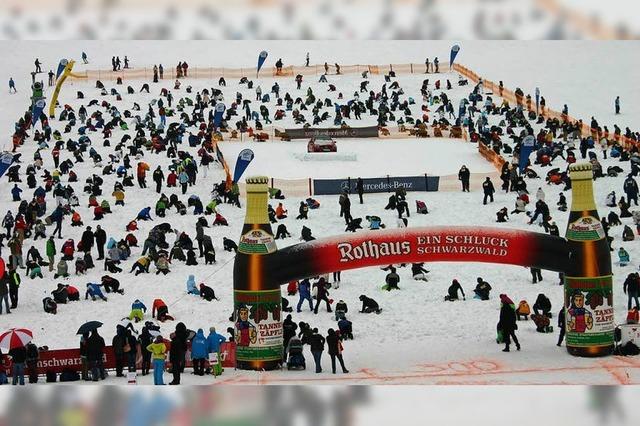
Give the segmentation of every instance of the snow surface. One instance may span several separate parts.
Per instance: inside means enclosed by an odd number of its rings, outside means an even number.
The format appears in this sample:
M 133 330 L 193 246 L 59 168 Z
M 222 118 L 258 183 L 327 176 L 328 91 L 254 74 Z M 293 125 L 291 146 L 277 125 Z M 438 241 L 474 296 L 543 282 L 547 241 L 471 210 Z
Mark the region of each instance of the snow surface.
M 317 375 L 312 372 L 244 372 L 227 370 L 215 383 L 297 383 L 588 384 L 639 383 L 638 362 L 611 358 L 605 361 L 573 358 L 555 344 L 557 335 L 537 334 L 533 324 L 521 323 L 518 334 L 524 350 L 504 355 L 494 341 L 499 308 L 497 294 L 506 293 L 515 301 L 526 299 L 532 304 L 539 292 L 550 296 L 555 314 L 561 305 L 562 291 L 555 273 L 543 272 L 544 282 L 532 286 L 528 269 L 522 267 L 456 263 L 429 265 L 429 283 L 413 282 L 409 269 L 399 269 L 402 292 L 380 291 L 386 272 L 373 268 L 344 272 L 340 289 L 331 291 L 331 298 L 347 301 L 356 339 L 345 343 L 345 361 L 352 374 L 331 376 L 327 356 L 323 361 L 325 374 Z M 109 295 L 109 302 L 82 301 L 60 306 L 58 316 L 43 314 L 41 301 L 57 283 L 45 270 L 45 280 L 23 278 L 19 307 L 9 316 L 0 316 L 0 328 L 23 326 L 33 329 L 36 343 L 54 348 L 77 346 L 76 328 L 85 321 L 99 319 L 105 323 L 102 333 L 108 341 L 133 300 L 140 297 L 149 307 L 157 296 L 168 302 L 170 313 L 193 329 L 215 326 L 222 333 L 230 324 L 227 319 L 231 310 L 233 256 L 222 250 L 222 237 L 238 239 L 245 211 L 225 205 L 219 208 L 231 226 L 208 229 L 217 251 L 217 265 L 190 267 L 173 265 L 168 276 L 126 274 L 141 248 L 123 266 L 125 272 L 117 276 L 126 291 L 125 295 Z M 270 50 L 270 62 L 282 56 L 284 63 L 300 63 L 309 49 L 314 62 L 369 63 L 422 61 L 425 53 L 446 60 L 450 43 L 382 42 L 355 43 L 311 42 L 255 42 L 195 43 L 117 42 L 19 43 L 0 45 L 3 56 L 15 59 L 0 66 L 0 76 L 15 76 L 20 94 L 5 96 L 0 128 L 8 142 L 13 122 L 24 111 L 34 56 L 39 56 L 47 71 L 65 52 L 77 57 L 85 49 L 96 63 L 89 66 L 106 68 L 113 53 L 130 55 L 134 67 L 148 66 L 161 59 L 167 64 L 186 58 L 192 65 L 250 66 L 261 49 Z M 637 46 L 618 43 L 552 43 L 464 42 L 459 60 L 494 80 L 503 79 L 507 87 L 519 85 L 528 91 L 539 84 L 550 105 L 569 103 L 571 112 L 582 108 L 586 116 L 609 117 L 615 92 L 622 92 L 623 116 L 629 124 L 640 108 L 633 64 L 638 61 Z M 412 141 L 338 141 L 339 147 L 358 154 L 358 161 L 340 164 L 334 173 L 338 178 L 347 168 L 379 175 L 390 174 L 399 169 L 414 171 L 436 169 L 448 174 L 464 163 L 489 171 L 480 156 L 471 159 L 464 143 L 428 139 Z M 495 226 L 495 211 L 514 205 L 514 195 L 497 192 L 495 202 L 483 207 L 480 193 L 438 193 L 409 194 L 409 206 L 417 199 L 425 200 L 431 214 L 409 217 L 410 226 L 448 225 Z M 266 173 L 298 174 L 293 160 L 281 162 L 283 146 L 304 150 L 304 144 L 283 145 L 231 142 L 222 144 L 222 150 L 230 160 L 239 149 L 250 147 L 258 154 L 245 176 Z M 126 204 L 100 222 L 93 222 L 83 194 L 79 211 L 86 224 L 101 226 L 117 239 L 125 236 L 125 225 L 142 207 L 155 205 L 156 195 L 151 188 L 144 191 L 135 188 L 127 189 Z M 321 208 L 310 212 L 308 224 L 290 218 L 283 220 L 294 237 L 279 243 L 280 247 L 297 243 L 303 223 L 318 237 L 342 234 L 345 224 L 338 214 L 337 196 L 321 196 Z M 623 321 L 627 301 L 620 287 L 627 274 L 635 269 L 640 252 L 636 242 L 621 243 L 622 227 L 613 227 L 614 248 L 622 244 L 631 255 L 632 264 L 624 268 L 614 266 L 615 305 L 618 321 Z M 492 301 L 441 302 L 452 279 L 457 277 L 469 296 L 479 275 L 493 285 Z M 395 214 L 383 210 L 388 195 L 365 195 L 365 204 L 352 203 L 353 217 L 378 214 L 389 227 L 395 227 Z M 212 286 L 221 301 L 209 303 L 184 293 L 189 273 Z M 528 180 L 530 193 L 543 186 L 554 219 L 562 231 L 566 227 L 567 215 L 554 209 L 560 188 L 546 186 L 543 181 Z M 608 213 L 603 200 L 611 189 L 621 193 L 623 176 L 596 180 L 595 192 L 601 215 Z M 83 90 L 88 100 L 99 96 L 91 83 L 74 82 L 64 88 L 59 102 L 79 107 L 74 91 Z M 198 185 L 188 190 L 207 202 L 212 185 L 223 179 L 222 171 L 212 166 L 207 177 L 198 176 Z M 317 316 L 305 309 L 293 319 L 307 322 L 325 332 L 336 323 L 322 308 Z M 371 295 L 385 309 L 382 315 L 357 315 L 359 294 Z M 196 217 L 177 215 L 172 210 L 164 220 L 194 236 Z M 151 94 L 125 95 L 119 109 L 130 108 L 133 101 L 146 105 L 160 90 L 153 84 Z M 86 282 L 98 280 L 104 273 L 100 265 L 87 275 L 66 280 L 81 290 Z M 399 76 L 398 81 L 415 99 L 422 76 Z M 73 186 L 80 194 L 85 177 L 100 170 L 86 162 L 75 167 L 80 183 Z M 6 178 L 1 183 L 0 204 L 15 209 Z M 523 215 L 514 215 L 509 223 L 498 226 L 532 230 Z M 144 158 L 152 167 L 169 165 L 165 157 L 147 153 Z M 64 237 L 79 240 L 82 230 L 65 224 Z M 107 175 L 102 190 L 113 205 L 110 191 L 116 178 Z M 109 150 L 101 146 L 100 135 L 90 135 L 98 152 L 106 159 Z M 355 84 L 355 77 L 333 78 L 339 89 Z M 155 222 L 141 224 L 137 236 L 141 244 Z M 28 143 L 21 150 L 24 162 L 31 160 L 35 147 Z M 211 383 L 213 379 L 184 375 L 186 383 Z M 315 163 L 310 167 L 320 177 L 329 172 L 324 164 Z M 194 88 L 215 86 L 216 82 L 192 80 Z M 454 105 L 469 91 L 451 90 Z M 306 78 L 303 89 L 310 85 L 318 92 L 326 87 Z M 284 205 L 293 211 L 301 199 L 287 198 Z M 52 168 L 52 158 L 46 150 L 43 154 L 46 168 Z M 628 170 L 628 164 L 605 160 L 602 167 L 617 164 Z M 294 83 L 279 79 L 284 94 Z M 228 82 L 227 92 L 234 96 L 237 82 Z M 263 89 L 271 86 L 272 78 L 259 79 Z M 383 82 L 379 76 L 370 86 L 376 91 Z M 162 325 L 163 335 L 173 330 L 171 322 Z M 44 240 L 33 243 L 44 254 Z M 123 133 L 117 130 L 111 140 L 119 140 Z M 306 352 L 309 367 L 313 363 L 310 353 Z M 560 158 L 553 164 L 564 168 Z M 150 376 L 139 380 L 151 384 Z M 26 241 L 25 254 L 32 242 Z

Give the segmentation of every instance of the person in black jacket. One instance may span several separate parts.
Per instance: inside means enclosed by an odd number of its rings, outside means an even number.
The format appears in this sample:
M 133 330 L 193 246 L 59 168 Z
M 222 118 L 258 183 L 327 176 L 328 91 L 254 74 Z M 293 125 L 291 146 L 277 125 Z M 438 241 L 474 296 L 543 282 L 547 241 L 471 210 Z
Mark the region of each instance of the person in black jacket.
M 454 279 L 448 289 L 448 293 L 445 297 L 445 301 L 454 301 L 459 300 L 458 293 L 458 291 L 460 291 L 462 295 L 463 300 L 467 300 L 463 289 L 457 279 Z
M 185 324 L 181 322 L 176 325 L 175 333 L 172 333 L 170 355 L 171 368 L 173 376 L 173 380 L 168 384 L 173 385 L 180 385 L 180 375 L 184 368 L 187 345 L 187 330 Z
M 469 188 L 470 176 L 470 172 L 466 165 L 463 165 L 459 171 L 458 176 L 458 177 L 462 184 L 462 192 L 470 192 Z
M 12 385 L 18 385 L 18 381 L 21 386 L 25 385 L 24 377 L 25 369 L 25 365 L 27 358 L 27 349 L 23 346 L 18 346 L 20 347 L 15 347 L 9 350 L 8 354 L 12 359 Z
M 126 331 L 124 327 L 119 324 L 116 328 L 116 334 L 112 340 L 112 346 L 114 353 L 115 357 L 115 361 L 116 377 L 124 377 L 123 370 L 127 355 L 124 350 L 126 345 L 128 341 L 126 335 Z
M 475 295 L 482 300 L 489 300 L 489 298 L 490 292 L 492 288 L 488 282 L 484 281 L 481 277 L 477 277 L 477 284 L 475 289 L 474 290 Z
M 532 281 L 534 284 L 538 282 L 543 280 L 541 273 L 541 269 L 539 268 L 531 267 L 530 270 L 532 277 Z
M 360 205 L 361 204 L 363 204 L 363 199 L 364 187 L 362 178 L 358 177 L 356 184 L 356 188 L 359 198 Z
M 33 342 L 29 342 L 26 346 L 27 355 L 26 362 L 26 371 L 29 377 L 29 383 L 32 384 L 37 383 L 38 381 L 37 362 L 39 358 L 39 351 L 37 346 Z
M 211 287 L 207 286 L 203 283 L 201 283 L 199 287 L 200 295 L 200 297 L 206 300 L 206 301 L 219 300 L 215 295 L 214 291 Z
M 66 304 L 68 300 L 68 291 L 67 287 L 60 283 L 58 284 L 57 285 L 57 289 L 51 292 L 55 302 L 57 303 Z
M 107 239 L 106 232 L 102 229 L 100 225 L 97 225 L 96 230 L 94 233 L 95 243 L 97 247 L 98 255 L 97 260 L 104 260 L 104 250 Z
M 400 289 L 398 285 L 400 278 L 396 271 L 396 269 L 392 267 L 391 270 L 387 275 L 385 279 L 386 287 L 386 291 L 390 291 L 393 289 Z
M 500 316 L 499 318 L 498 329 L 502 330 L 505 346 L 502 352 L 508 352 L 512 337 L 518 351 L 522 348 L 521 347 L 515 334 L 515 330 L 517 329 L 515 310 L 511 301 L 505 294 L 500 295 L 501 303 Z
M 375 300 L 364 295 L 359 295 L 359 299 L 362 303 L 362 308 L 360 312 L 363 313 L 371 313 L 376 312 L 374 313 L 379 314 L 381 311 L 378 304 Z
M 225 251 L 230 251 L 228 252 L 234 251 L 232 252 L 237 252 L 238 248 L 236 243 L 232 240 L 228 239 L 225 237 L 223 237 L 223 247 Z
M 544 294 L 540 293 L 537 298 L 533 306 L 534 313 L 538 316 L 541 312 L 545 316 L 550 317 L 550 313 L 552 308 L 550 301 Z
M 318 309 L 322 301 L 326 301 L 327 312 L 332 312 L 332 311 L 328 297 L 329 293 L 328 293 L 326 280 L 322 276 L 314 285 L 317 289 L 316 299 L 317 299 L 316 305 L 314 309 L 314 314 L 318 314 Z
M 322 373 L 321 361 L 322 353 L 324 350 L 325 338 L 318 333 L 318 329 L 314 327 L 313 333 L 309 338 L 309 342 L 311 351 L 315 362 L 316 369 L 316 373 Z
M 640 275 L 637 273 L 630 273 L 625 280 L 623 286 L 623 291 L 628 297 L 628 310 L 631 310 L 632 304 L 635 299 L 635 304 L 636 308 L 640 310 L 639 298 L 640 294 Z
M 559 336 L 557 344 L 558 347 L 560 347 L 563 341 L 565 334 L 566 327 L 565 318 L 565 310 L 564 305 L 559 312 L 558 317 L 558 322 Z
M 82 235 L 81 240 L 82 251 L 85 252 L 90 252 L 94 244 L 95 238 L 90 226 L 87 226 L 85 231 L 84 231 Z
M 141 373 L 144 376 L 148 375 L 151 365 L 151 352 L 145 349 L 149 344 L 153 343 L 153 336 L 149 333 L 149 329 L 146 324 L 142 329 L 140 334 L 138 340 L 140 344 L 141 348 L 143 348 L 142 352 L 142 356 Z
M 329 329 L 328 334 L 326 338 L 326 342 L 328 347 L 328 352 L 330 356 L 331 360 L 332 369 L 332 373 L 336 375 L 336 357 L 340 363 L 343 373 L 349 373 L 345 366 L 342 354 L 342 344 L 339 339 L 334 329 Z
M 286 349 L 291 338 L 296 335 L 296 331 L 298 327 L 296 323 L 292 319 L 292 315 L 289 313 L 283 322 L 283 346 L 285 350 L 283 358 L 284 358 L 285 363 L 288 355 Z
M 87 340 L 87 360 L 91 370 L 92 380 L 95 382 L 100 379 L 104 380 L 106 377 L 106 373 L 103 364 L 103 356 L 105 345 L 104 339 L 98 334 L 97 330 L 93 330 Z
M 309 209 L 307 204 L 303 201 L 300 202 L 299 211 L 299 215 L 295 218 L 298 219 L 308 219 L 308 211 Z
M 494 200 L 493 194 L 495 193 L 494 185 L 493 184 L 489 177 L 486 177 L 486 178 L 482 185 L 484 194 L 483 203 L 486 206 L 487 202 L 488 197 L 492 203 Z
M 158 194 L 161 193 L 162 183 L 164 179 L 164 174 L 161 169 L 161 166 L 157 166 L 156 170 L 153 173 L 153 180 L 156 184 L 156 191 Z

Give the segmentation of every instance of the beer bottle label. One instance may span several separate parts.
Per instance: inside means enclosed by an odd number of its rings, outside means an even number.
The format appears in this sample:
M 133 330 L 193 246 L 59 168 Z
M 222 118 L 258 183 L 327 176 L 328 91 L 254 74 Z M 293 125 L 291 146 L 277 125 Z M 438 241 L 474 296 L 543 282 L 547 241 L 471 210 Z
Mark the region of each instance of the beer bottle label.
M 282 359 L 282 350 L 283 328 L 280 316 L 281 310 L 281 294 L 279 289 L 268 291 L 248 291 L 234 290 L 234 300 L 236 316 L 235 330 L 236 352 L 236 361 L 278 361 Z
M 566 234 L 566 239 L 574 241 L 596 241 L 605 238 L 605 233 L 601 223 L 596 217 L 590 216 L 583 216 L 574 221 L 569 223 Z
M 613 303 L 612 276 L 590 277 L 565 277 L 565 293 L 568 298 L 566 312 L 566 342 L 568 346 L 579 347 L 606 347 L 614 344 L 614 328 L 615 330 Z
M 268 231 L 261 229 L 253 229 L 241 236 L 238 248 L 239 252 L 247 254 L 267 254 L 274 253 L 277 249 L 276 243 L 274 237 Z

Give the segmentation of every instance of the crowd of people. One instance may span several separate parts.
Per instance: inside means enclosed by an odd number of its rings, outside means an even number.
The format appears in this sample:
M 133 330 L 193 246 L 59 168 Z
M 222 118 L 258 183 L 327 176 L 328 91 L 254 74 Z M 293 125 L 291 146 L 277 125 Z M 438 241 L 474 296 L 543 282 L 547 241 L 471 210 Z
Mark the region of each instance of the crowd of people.
M 219 79 L 219 88 L 203 89 L 195 94 L 178 80 L 172 90 L 183 95 L 176 104 L 170 90 L 156 85 L 165 78 L 162 64 L 154 67 L 153 86 L 160 95 L 143 108 L 136 103 L 127 110 L 107 97 L 121 98 L 118 79 L 110 91 L 98 80 L 92 100 L 84 104 L 84 93 L 77 92 L 81 106 L 62 105 L 54 125 L 45 114 L 32 118 L 30 107 L 16 123 L 13 142 L 16 152 L 24 145 L 36 146 L 32 160 L 16 158 L 6 174 L 14 204 L 3 217 L 7 271 L 0 281 L 0 315 L 19 308 L 20 285 L 23 278 L 61 281 L 42 301 L 43 312 L 54 315 L 71 303 L 111 302 L 112 297 L 124 298 L 127 274 L 169 274 L 179 265 L 216 264 L 216 246 L 233 253 L 238 250 L 234 241 L 225 237 L 215 242 L 210 227 L 230 225 L 222 210 L 241 208 L 238 182 L 219 182 L 212 186 L 210 198 L 202 201 L 194 190 L 220 158 L 212 142 L 218 132 L 237 131 L 251 133 L 290 114 L 298 126 L 316 126 L 328 121 L 335 126 L 345 126 L 367 113 L 382 128 L 390 123 L 418 129 L 428 126 L 465 127 L 471 140 L 485 145 L 506 159 L 500 175 L 502 190 L 515 196 L 515 209 L 501 208 L 496 214 L 498 223 L 509 221 L 509 215 L 527 214 L 529 224 L 539 224 L 548 234 L 560 236 L 541 185 L 535 193 L 535 207 L 531 210 L 527 181 L 535 178 L 540 167 L 552 167 L 545 179 L 548 185 L 564 185 L 564 192 L 572 190 L 566 168 L 580 157 L 592 163 L 596 180 L 627 173 L 619 202 L 613 192 L 606 205 L 621 210 L 601 219 L 611 245 L 610 227 L 622 224 L 621 219 L 631 218 L 640 233 L 640 212 L 629 212 L 631 202 L 638 206 L 637 176 L 640 162 L 638 148 L 620 145 L 621 131 L 616 125 L 613 132 L 591 120 L 597 137 L 582 134 L 582 123 L 562 122 L 528 111 L 524 102 L 513 106 L 484 91 L 481 80 L 459 104 L 457 112 L 448 93 L 452 83 L 444 78 L 424 79 L 418 97 L 408 96 L 392 71 L 379 88 L 372 88 L 367 72 L 363 72 L 359 90 L 346 97 L 341 94 L 323 99 L 317 89 L 302 87 L 302 76 L 295 76 L 297 93 L 282 92 L 276 81 L 268 94 L 246 76 L 239 81 L 245 93 L 238 91 L 217 127 L 214 118 L 215 105 L 223 101 L 224 78 Z M 126 325 L 119 325 L 112 342 L 116 356 L 116 376 L 123 375 L 124 366 L 134 372 L 136 347 L 143 355 L 142 375 L 148 374 L 153 359 L 155 384 L 161 384 L 166 351 L 170 353 L 174 385 L 179 383 L 190 351 L 195 374 L 202 375 L 213 353 L 220 355 L 220 344 L 227 339 L 212 328 L 206 339 L 202 327 L 193 333 L 180 321 L 166 340 L 158 333 L 155 322 L 146 322 L 146 305 L 135 299 Z M 301 350 L 308 343 L 318 373 L 322 371 L 322 354 L 327 346 L 334 374 L 337 360 L 346 374 L 343 342 L 354 338 L 353 323 L 347 319 L 347 304 L 341 300 L 333 307 L 329 292 L 340 287 L 340 272 L 333 275 L 288 283 L 288 296 L 299 295 L 295 314 L 307 305 L 317 315 L 322 303 L 337 323 L 323 336 L 306 322 L 293 322 L 293 313 L 284 321 L 285 361 L 293 367 L 302 363 Z M 511 340 L 521 349 L 515 334 L 518 316 L 530 315 L 505 294 L 501 294 L 497 340 L 509 351 Z M 105 377 L 101 358 L 106 344 L 96 329 L 81 337 L 81 350 L 86 352 L 82 378 L 98 380 Z M 283 193 L 273 187 L 269 217 L 277 227 L 276 239 L 292 237 L 284 222 L 288 215 Z M 380 209 L 397 211 L 397 228 L 409 226 L 411 202 L 405 189 L 397 189 Z M 124 218 L 120 229 L 102 227 L 101 222 L 112 213 L 121 216 L 131 196 L 157 199 L 134 215 Z M 336 206 L 348 232 L 361 230 L 363 218 L 352 217 L 350 191 L 342 192 Z M 550 301 L 543 295 L 534 305 L 533 319 L 539 332 L 549 332 Z M 213 287 L 189 277 L 186 291 L 208 302 L 218 301 Z M 103 267 L 101 282 L 87 282 L 83 300 L 79 289 L 65 280 Z M 383 290 L 401 290 L 399 269 L 409 265 L 387 265 Z M 521 172 L 519 155 L 525 136 L 535 136 L 534 157 Z M 162 323 L 174 320 L 162 298 L 153 301 L 153 318 Z M 311 197 L 299 203 L 297 219 L 304 222 L 321 203 Z M 467 301 L 462 284 L 455 278 L 444 297 L 445 301 Z M 382 308 L 371 296 L 361 295 L 362 314 L 382 314 Z M 477 300 L 490 300 L 491 285 L 479 277 L 473 292 Z M 626 279 L 625 290 L 638 309 L 638 275 Z M 483 204 L 494 203 L 495 185 L 488 176 L 482 186 Z M 413 263 L 410 272 L 414 280 L 426 282 L 428 271 L 423 264 Z M 463 192 L 470 192 L 470 170 L 464 165 L 458 173 Z M 78 164 L 87 162 L 99 171 L 80 181 Z M 620 158 L 620 166 L 603 171 L 599 157 Z M 373 214 L 365 217 L 371 230 L 385 228 L 380 217 Z M 176 79 L 189 78 L 187 61 L 182 61 L 175 67 Z M 328 82 L 326 74 L 319 77 L 328 92 L 337 92 L 336 81 Z M 144 237 L 138 229 L 139 222 L 157 222 Z M 561 193 L 555 208 L 560 212 L 567 211 L 567 198 Z M 304 225 L 299 240 L 314 240 L 310 226 Z M 362 178 L 355 185 L 360 205 L 365 202 Z M 426 72 L 439 73 L 438 59 L 426 62 Z M 69 226 L 84 229 L 78 242 L 71 237 Z M 541 270 L 531 269 L 533 284 L 543 280 Z M 416 199 L 416 213 L 428 213 L 427 205 Z M 629 253 L 618 249 L 620 262 L 629 263 Z M 112 58 L 113 71 L 121 69 L 119 55 Z M 39 238 L 45 243 L 44 257 L 35 244 Z M 91 208 L 89 217 L 82 217 L 80 205 Z M 624 135 L 638 141 L 638 135 L 627 128 Z M 195 216 L 188 230 L 184 224 L 188 214 Z M 23 354 L 9 354 L 18 365 Z M 138 321 L 145 324 L 140 333 L 134 329 Z M 559 323 L 561 345 L 565 320 Z M 159 160 L 170 163 L 165 167 L 154 164 Z M 458 87 L 469 84 L 460 76 Z M 247 92 L 255 94 L 256 108 Z M 105 179 L 116 180 L 108 189 Z M 124 56 L 124 68 L 129 68 L 129 59 Z M 232 327 L 228 340 L 235 340 Z M 148 174 L 154 183 L 147 187 Z M 130 86 L 126 94 L 136 93 Z M 564 318 L 564 308 L 557 317 Z

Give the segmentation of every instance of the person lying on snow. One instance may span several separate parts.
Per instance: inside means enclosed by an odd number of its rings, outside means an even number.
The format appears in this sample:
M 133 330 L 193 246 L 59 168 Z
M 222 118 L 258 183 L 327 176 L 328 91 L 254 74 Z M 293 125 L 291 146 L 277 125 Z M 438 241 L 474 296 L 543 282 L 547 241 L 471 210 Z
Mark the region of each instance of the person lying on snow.
M 412 275 L 414 280 L 421 280 L 427 282 L 428 280 L 426 276 L 426 275 L 429 271 L 427 270 L 423 267 L 424 263 L 412 263 Z

